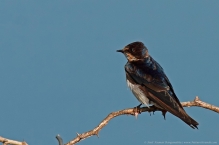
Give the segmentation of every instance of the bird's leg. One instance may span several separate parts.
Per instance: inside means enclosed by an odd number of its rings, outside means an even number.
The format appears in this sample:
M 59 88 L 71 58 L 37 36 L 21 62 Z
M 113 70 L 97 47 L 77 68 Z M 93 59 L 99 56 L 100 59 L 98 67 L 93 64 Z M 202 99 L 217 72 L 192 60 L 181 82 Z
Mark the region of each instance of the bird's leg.
M 133 109 L 134 113 L 134 114 L 137 120 L 138 113 L 139 114 L 141 114 L 140 107 L 142 104 L 143 103 L 139 104 L 138 106 L 134 107 L 134 111 Z

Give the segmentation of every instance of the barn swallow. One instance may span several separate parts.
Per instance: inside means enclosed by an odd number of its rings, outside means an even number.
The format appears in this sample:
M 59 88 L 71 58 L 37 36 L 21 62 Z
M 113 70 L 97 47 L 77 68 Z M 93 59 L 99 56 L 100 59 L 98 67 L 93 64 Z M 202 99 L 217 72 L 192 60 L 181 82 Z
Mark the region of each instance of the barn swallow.
M 154 105 L 155 107 L 159 108 L 165 112 L 167 112 L 167 111 L 179 118 L 187 124 L 194 129 L 197 128 L 198 123 L 187 114 L 183 108 L 179 100 L 176 95 L 170 82 L 163 69 L 149 54 L 148 50 L 145 45 L 141 42 L 133 42 L 124 47 L 122 50 L 116 50 L 124 54 L 128 61 L 125 66 L 126 78 L 127 84 L 130 89 L 134 95 L 140 103 L 150 107 L 150 105 Z M 164 118 L 165 114 L 164 112 Z

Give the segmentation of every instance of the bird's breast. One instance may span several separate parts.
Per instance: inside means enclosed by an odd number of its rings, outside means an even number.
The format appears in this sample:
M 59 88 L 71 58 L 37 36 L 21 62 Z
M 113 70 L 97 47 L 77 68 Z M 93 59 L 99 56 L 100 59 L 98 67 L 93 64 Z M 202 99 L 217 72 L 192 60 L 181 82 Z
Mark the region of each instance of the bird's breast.
M 149 100 L 144 92 L 140 87 L 140 85 L 132 83 L 127 79 L 127 84 L 130 89 L 135 96 L 138 100 L 139 102 L 145 104 L 147 106 L 149 106 L 150 102 L 150 100 Z

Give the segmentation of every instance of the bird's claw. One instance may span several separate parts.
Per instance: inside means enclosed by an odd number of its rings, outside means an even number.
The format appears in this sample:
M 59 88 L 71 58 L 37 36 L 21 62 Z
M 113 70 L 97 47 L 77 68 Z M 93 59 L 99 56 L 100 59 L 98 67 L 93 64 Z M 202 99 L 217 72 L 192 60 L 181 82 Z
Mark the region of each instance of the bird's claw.
M 166 110 L 162 110 L 162 114 L 164 118 L 165 121 L 166 119 L 166 113 L 167 111 Z
M 141 104 L 139 105 L 135 107 L 134 106 L 133 112 L 134 110 L 134 115 L 136 118 L 137 119 L 138 114 L 141 114 L 140 106 L 143 104 Z

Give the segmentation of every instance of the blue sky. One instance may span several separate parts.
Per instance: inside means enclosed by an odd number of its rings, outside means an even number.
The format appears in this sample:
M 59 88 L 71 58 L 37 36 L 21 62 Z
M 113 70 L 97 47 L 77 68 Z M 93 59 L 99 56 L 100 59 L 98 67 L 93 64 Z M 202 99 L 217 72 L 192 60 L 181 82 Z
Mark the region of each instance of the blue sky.
M 141 41 L 147 46 L 152 57 L 160 63 L 170 80 L 180 101 L 186 101 L 193 100 L 197 94 L 203 101 L 219 106 L 218 92 L 219 56 L 219 1 L 214 0 L 208 1 L 197 0 L 189 1 L 146 1 L 142 0 L 134 1 L 130 0 L 118 1 L 113 0 L 109 1 L 94 0 L 38 1 L 21 0 L 17 1 L 9 0 L 1 0 L 0 5 L 0 73 L 1 123 L 0 136 L 16 140 L 24 140 L 33 145 L 57 144 L 55 137 L 57 133 L 61 135 L 65 143 L 72 139 L 76 136 L 76 132 L 81 133 L 92 129 L 111 112 L 135 106 L 139 104 L 126 85 L 124 67 L 126 60 L 124 56 L 115 51 L 134 41 Z M 218 135 L 219 131 L 219 117 L 217 113 L 196 107 L 186 108 L 187 113 L 200 123 L 199 130 L 193 130 L 176 117 L 168 113 L 164 121 L 160 111 L 151 116 L 147 113 L 141 114 L 137 120 L 132 116 L 121 116 L 114 119 L 99 133 L 100 138 L 94 137 L 89 138 L 78 143 L 82 145 L 94 144 L 99 145 L 123 144 L 130 145 L 136 144 L 141 145 L 146 144 L 150 141 L 167 141 L 171 142 L 176 141 L 186 142 L 197 141 L 209 141 L 219 143 Z

